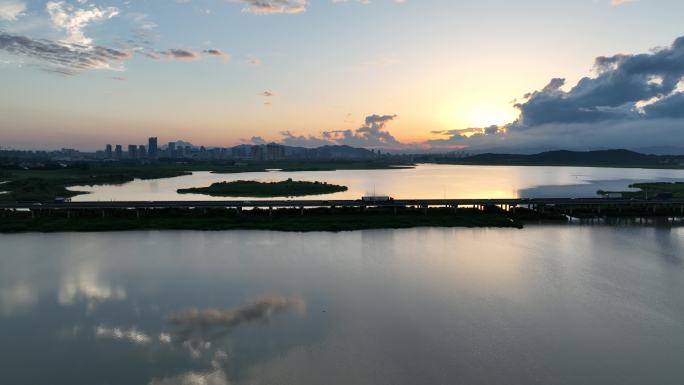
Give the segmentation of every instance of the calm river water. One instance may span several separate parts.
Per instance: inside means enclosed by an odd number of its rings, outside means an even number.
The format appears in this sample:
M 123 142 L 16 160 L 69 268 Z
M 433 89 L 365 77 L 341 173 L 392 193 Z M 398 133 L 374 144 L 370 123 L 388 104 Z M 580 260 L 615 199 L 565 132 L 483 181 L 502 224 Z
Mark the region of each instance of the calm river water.
M 357 199 L 365 194 L 390 195 L 396 198 L 505 198 L 528 197 L 594 197 L 598 189 L 611 190 L 625 190 L 630 183 L 658 180 L 662 181 L 677 180 L 684 181 L 684 170 L 620 169 L 614 168 L 551 167 L 425 165 L 419 165 L 414 169 L 388 170 L 343 170 L 327 172 L 271 172 L 228 174 L 214 174 L 207 172 L 197 172 L 190 176 L 151 180 L 138 180 L 122 185 L 96 186 L 76 186 L 73 190 L 91 192 L 75 197 L 74 201 L 147 200 L 205 200 L 226 198 L 213 198 L 205 195 L 177 194 L 176 189 L 208 186 L 215 182 L 241 180 L 280 181 L 289 178 L 306 181 L 322 181 L 343 185 L 350 189 L 346 192 L 308 197 L 312 199 Z
M 153 232 L 33 234 L 0 235 L 0 383 L 16 385 L 135 384 L 215 385 L 238 384 L 656 384 L 681 384 L 684 377 L 684 229 L 651 227 L 565 226 L 531 226 L 524 229 L 415 229 L 303 234 L 253 231 L 217 232 Z

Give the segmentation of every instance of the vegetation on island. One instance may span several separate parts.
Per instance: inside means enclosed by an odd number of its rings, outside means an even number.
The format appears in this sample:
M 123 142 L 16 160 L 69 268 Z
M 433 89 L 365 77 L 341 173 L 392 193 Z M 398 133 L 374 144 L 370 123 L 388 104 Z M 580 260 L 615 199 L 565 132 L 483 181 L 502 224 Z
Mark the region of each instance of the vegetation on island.
M 619 194 L 622 198 L 631 199 L 631 198 L 642 199 L 675 198 L 684 198 L 684 182 L 655 182 L 651 183 L 637 183 L 629 185 L 630 188 L 639 189 L 639 191 L 606 191 L 600 190 L 597 192 L 599 195 L 608 196 L 612 194 Z
M 213 196 L 232 197 L 288 197 L 326 194 L 345 191 L 349 188 L 324 182 L 293 181 L 291 178 L 284 181 L 276 182 L 264 182 L 240 180 L 236 181 L 215 183 L 208 187 L 204 187 L 181 189 L 176 191 L 181 194 L 201 194 Z

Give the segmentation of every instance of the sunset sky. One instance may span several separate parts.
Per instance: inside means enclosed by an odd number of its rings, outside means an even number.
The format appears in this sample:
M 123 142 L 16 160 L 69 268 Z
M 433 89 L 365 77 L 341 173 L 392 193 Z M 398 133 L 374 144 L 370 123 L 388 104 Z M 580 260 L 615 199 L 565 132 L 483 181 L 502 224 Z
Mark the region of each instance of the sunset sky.
M 519 0 L 109 0 L 0 0 L 0 148 L 66 148 L 99 149 L 106 143 L 144 143 L 149 135 L 164 141 L 179 139 L 206 146 L 226 146 L 262 140 L 309 146 L 331 143 L 390 149 L 586 148 L 667 146 L 684 139 L 684 43 L 683 0 Z

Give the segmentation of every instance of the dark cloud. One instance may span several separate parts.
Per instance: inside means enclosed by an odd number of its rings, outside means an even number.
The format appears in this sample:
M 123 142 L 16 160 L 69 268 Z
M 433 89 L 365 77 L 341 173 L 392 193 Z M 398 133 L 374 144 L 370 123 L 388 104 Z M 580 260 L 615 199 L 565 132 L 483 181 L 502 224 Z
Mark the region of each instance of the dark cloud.
M 652 118 L 684 118 L 684 91 L 676 93 L 644 107 L 644 111 L 647 117 Z
M 585 77 L 567 92 L 560 88 L 565 85 L 564 79 L 552 79 L 548 85 L 541 90 L 528 94 L 525 101 L 515 105 L 521 111 L 518 120 L 509 126 L 513 129 L 521 129 L 553 123 L 592 123 L 611 120 L 650 118 L 649 112 L 657 114 L 664 113 L 669 109 L 667 105 L 639 110 L 639 103 L 645 103 L 655 98 L 664 104 L 677 102 L 676 89 L 684 74 L 684 37 L 679 37 L 670 47 L 647 54 L 603 56 L 595 59 L 596 78 Z
M 27 57 L 38 61 L 46 71 L 68 75 L 73 75 L 85 70 L 96 69 L 115 69 L 124 61 L 130 58 L 130 53 L 100 46 L 87 47 L 75 44 L 63 44 L 45 39 L 34 39 L 19 35 L 15 35 L 0 31 L 0 49 L 14 55 Z
M 471 150 L 488 151 L 503 149 L 510 151 L 527 148 L 543 149 L 573 149 L 582 150 L 602 148 L 626 148 L 635 149 L 652 146 L 662 146 L 684 140 L 684 38 L 680 36 L 671 46 L 644 54 L 603 56 L 596 58 L 594 64 L 596 73 L 594 77 L 585 77 L 567 91 L 563 89 L 566 84 L 565 79 L 553 78 L 543 89 L 526 94 L 523 101 L 515 104 L 521 115 L 513 122 L 501 127 L 475 128 L 460 130 L 432 132 L 446 137 L 426 142 L 435 147 L 466 147 Z
M 265 144 L 268 142 L 262 137 L 260 136 L 253 136 L 249 141 L 250 143 L 258 145 Z

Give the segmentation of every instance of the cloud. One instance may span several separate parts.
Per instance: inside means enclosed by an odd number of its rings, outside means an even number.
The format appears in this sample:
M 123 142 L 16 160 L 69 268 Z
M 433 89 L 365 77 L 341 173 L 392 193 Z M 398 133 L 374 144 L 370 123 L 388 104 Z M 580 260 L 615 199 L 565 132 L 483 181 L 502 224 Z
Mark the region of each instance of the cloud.
M 100 325 L 101 326 L 96 327 L 95 332 L 96 337 L 101 338 L 106 338 L 118 340 L 123 340 L 140 345 L 144 345 L 152 342 L 152 338 L 145 333 L 138 330 L 134 327 L 130 329 L 125 329 L 114 327 L 108 327 Z
M 552 123 L 600 122 L 605 120 L 648 118 L 648 109 L 640 112 L 639 103 L 657 104 L 674 102 L 670 98 L 678 94 L 677 88 L 684 75 L 684 37 L 680 37 L 669 47 L 652 53 L 632 55 L 623 54 L 606 57 L 602 56 L 595 59 L 596 77 L 585 77 L 567 92 L 560 89 L 566 82 L 562 79 L 553 79 L 544 89 L 527 94 L 526 101 L 515 105 L 520 111 L 520 118 L 510 126 L 514 128 L 522 128 Z
M 191 309 L 172 314 L 166 317 L 167 322 L 179 328 L 183 334 L 187 333 L 202 332 L 212 328 L 219 328 L 229 330 L 244 324 L 268 324 L 274 315 L 294 310 L 303 311 L 305 307 L 304 301 L 299 298 L 290 298 L 274 296 L 260 298 L 251 303 L 231 309 L 209 309 L 203 310 Z
M 397 149 L 411 146 L 398 141 L 387 129 L 387 125 L 396 118 L 396 115 L 371 115 L 366 117 L 363 125 L 357 129 L 323 131 L 319 136 L 312 135 L 306 136 L 302 135 L 298 135 L 288 130 L 280 132 L 282 138 L 280 142 L 286 145 L 302 147 L 316 147 L 328 145 L 346 145 L 355 147 Z
M 156 378 L 149 382 L 148 385 L 229 385 L 230 383 L 224 371 L 220 369 L 216 369 L 205 372 L 188 372 L 180 374 L 176 376 L 163 378 Z
M 182 49 L 171 49 L 159 52 L 159 54 L 168 59 L 177 60 L 184 60 L 188 61 L 197 60 L 201 59 L 201 55 L 193 51 Z
M 296 135 L 289 131 L 283 131 L 279 133 L 282 135 L 281 144 L 297 147 L 317 147 L 334 144 L 334 143 L 328 140 L 310 135 L 311 136 Z
M 226 59 L 230 56 L 221 50 L 217 49 L 204 49 L 203 54 L 213 57 L 217 57 Z
M 323 139 L 339 144 L 360 147 L 371 147 L 392 148 L 401 147 L 402 145 L 386 128 L 387 124 L 395 119 L 397 115 L 371 115 L 366 117 L 365 121 L 363 126 L 355 130 L 342 130 L 326 131 L 322 133 Z
M 307 0 L 239 0 L 247 5 L 241 11 L 246 13 L 261 14 L 275 14 L 282 13 L 293 14 L 305 12 L 308 4 Z
M 0 0 L 0 20 L 10 21 L 14 21 L 23 14 L 26 9 L 26 5 L 23 1 L 13 0 Z
M 561 78 L 552 78 L 544 88 L 526 94 L 515 106 L 519 111 L 519 117 L 512 123 L 487 128 L 446 131 L 436 133 L 447 137 L 428 141 L 429 145 L 453 147 L 464 146 L 471 149 L 500 147 L 573 148 L 580 149 L 616 147 L 635 148 L 646 146 L 668 145 L 674 140 L 684 140 L 684 44 L 684 37 L 679 37 L 671 46 L 643 54 L 623 54 L 597 57 L 594 62 L 595 76 L 584 77 L 566 91 L 566 81 Z
M 371 2 L 371 0 L 332 0 L 333 3 L 344 3 L 354 1 L 361 4 L 366 5 L 370 4 Z M 391 0 L 393 3 L 402 4 L 407 2 L 407 0 Z
M 245 59 L 245 63 L 252 66 L 260 66 L 262 63 L 261 59 L 258 58 L 252 55 L 248 55 Z
M 115 7 L 99 8 L 95 6 L 91 6 L 88 8 L 77 8 L 62 1 L 49 1 L 46 5 L 46 9 L 54 26 L 58 29 L 63 30 L 67 33 L 67 37 L 61 41 L 70 44 L 75 44 L 88 46 L 92 43 L 92 39 L 84 36 L 83 29 L 93 22 L 109 19 L 119 14 L 119 10 Z
M 266 144 L 267 142 L 263 137 L 259 136 L 252 136 L 248 142 L 257 145 Z
M 0 288 L 0 316 L 11 316 L 26 311 L 34 306 L 38 303 L 38 293 L 35 288 L 29 284 L 21 283 L 14 286 Z
M 87 47 L 73 44 L 69 45 L 59 43 L 45 39 L 38 40 L 23 36 L 10 34 L 0 31 L 0 49 L 11 54 L 31 58 L 39 61 L 45 70 L 68 75 L 73 75 L 85 70 L 97 69 L 116 70 L 121 70 L 123 62 L 131 57 L 130 53 L 99 46 Z
M 614 6 L 617 6 L 632 2 L 636 1 L 638 0 L 611 0 L 611 4 Z

